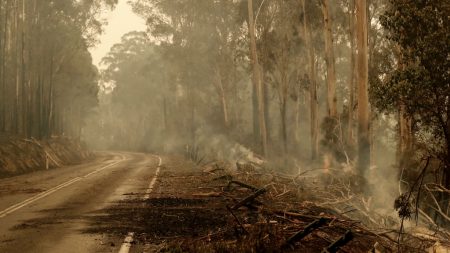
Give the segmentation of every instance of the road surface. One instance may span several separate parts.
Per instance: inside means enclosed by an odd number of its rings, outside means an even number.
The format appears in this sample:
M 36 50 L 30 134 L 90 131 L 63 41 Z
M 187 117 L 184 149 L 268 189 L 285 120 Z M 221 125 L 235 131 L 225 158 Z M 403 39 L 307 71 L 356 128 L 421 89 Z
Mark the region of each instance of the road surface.
M 0 252 L 17 253 L 38 253 L 43 252 L 47 253 L 118 252 L 121 246 L 122 241 L 112 241 L 104 235 L 86 232 L 92 229 L 88 219 L 106 207 L 118 201 L 140 194 L 145 197 L 151 185 L 155 183 L 155 177 L 160 157 L 146 154 L 116 152 L 114 153 L 100 153 L 98 158 L 94 161 L 86 164 L 38 172 L 0 180 Z

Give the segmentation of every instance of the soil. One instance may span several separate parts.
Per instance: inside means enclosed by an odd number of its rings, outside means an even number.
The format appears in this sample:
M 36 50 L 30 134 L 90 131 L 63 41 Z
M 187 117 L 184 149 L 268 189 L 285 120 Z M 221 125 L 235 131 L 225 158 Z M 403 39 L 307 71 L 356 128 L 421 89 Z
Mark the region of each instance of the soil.
M 55 168 L 70 165 L 78 164 L 93 158 L 92 154 L 81 147 L 81 145 L 77 141 L 63 137 L 53 137 L 45 140 L 25 139 L 24 138 L 0 136 L 0 178 L 9 177 L 40 170 Z

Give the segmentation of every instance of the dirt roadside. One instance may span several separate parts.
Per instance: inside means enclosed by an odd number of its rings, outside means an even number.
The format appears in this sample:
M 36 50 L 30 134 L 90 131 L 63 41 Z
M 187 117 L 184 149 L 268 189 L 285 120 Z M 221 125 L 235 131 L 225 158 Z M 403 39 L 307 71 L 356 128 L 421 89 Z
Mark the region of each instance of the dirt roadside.
M 392 238 L 367 228 L 358 220 L 353 220 L 343 215 L 316 205 L 291 189 L 286 188 L 286 179 L 270 177 L 262 173 L 244 169 L 236 172 L 231 175 L 218 166 L 207 170 L 198 167 L 178 157 L 164 157 L 163 166 L 155 187 L 148 200 L 144 200 L 141 193 L 130 193 L 130 198 L 126 201 L 115 203 L 92 218 L 89 233 L 101 233 L 114 238 L 123 238 L 130 232 L 134 232 L 133 252 L 397 252 L 398 246 Z M 431 241 L 417 241 L 411 242 L 405 241 L 402 246 L 404 252 L 423 252 L 432 245 Z
M 0 178 L 10 177 L 35 171 L 61 167 L 65 166 L 78 164 L 94 158 L 93 154 L 83 148 L 78 141 L 73 140 L 63 137 L 53 137 L 45 140 L 27 139 L 15 137 L 0 137 Z

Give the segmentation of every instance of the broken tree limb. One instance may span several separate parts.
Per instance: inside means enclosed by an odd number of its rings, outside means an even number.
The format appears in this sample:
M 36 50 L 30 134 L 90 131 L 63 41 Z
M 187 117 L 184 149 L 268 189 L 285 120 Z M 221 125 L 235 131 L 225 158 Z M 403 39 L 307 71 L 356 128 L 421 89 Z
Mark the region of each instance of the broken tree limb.
M 314 221 L 308 225 L 302 230 L 293 235 L 287 239 L 285 243 L 285 247 L 293 244 L 296 242 L 301 240 L 305 237 L 311 233 L 316 229 L 320 227 L 325 224 L 327 220 L 325 218 L 321 218 Z
M 235 184 L 245 188 L 250 189 L 254 191 L 257 191 L 258 189 L 257 187 L 244 183 L 240 181 L 234 180 L 232 180 L 228 183 L 231 184 Z
M 230 209 L 235 210 L 243 206 L 244 206 L 249 203 L 256 199 L 257 197 L 267 192 L 268 191 L 264 188 L 262 188 L 260 189 L 251 195 L 245 198 L 239 202 Z
M 322 250 L 322 253 L 336 253 L 340 248 L 344 246 L 353 239 L 353 234 L 351 230 L 347 230 L 345 234 L 327 247 Z
M 276 214 L 284 216 L 288 216 L 296 218 L 313 219 L 320 219 L 322 218 L 328 220 L 332 220 L 335 218 L 327 217 L 323 217 L 315 215 L 309 215 L 292 212 L 282 211 L 274 210 L 276 211 L 272 211 Z

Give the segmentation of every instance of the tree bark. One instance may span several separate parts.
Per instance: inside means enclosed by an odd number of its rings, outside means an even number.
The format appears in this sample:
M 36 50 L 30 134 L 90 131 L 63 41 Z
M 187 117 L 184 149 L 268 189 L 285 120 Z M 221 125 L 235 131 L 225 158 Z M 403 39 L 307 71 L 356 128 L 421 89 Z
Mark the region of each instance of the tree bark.
M 401 102 L 400 101 L 398 116 L 399 114 L 399 120 L 398 118 L 399 126 L 399 133 L 398 156 L 398 161 L 402 164 L 410 151 L 411 151 L 413 145 L 412 128 L 412 121 L 406 116 L 405 105 Z
M 14 114 L 13 115 L 13 119 L 14 125 L 13 129 L 15 134 L 20 134 L 20 117 L 21 113 L 19 107 L 20 109 L 19 86 L 19 81 L 20 83 L 19 76 L 20 76 L 19 67 L 20 60 L 19 53 L 19 48 L 18 44 L 19 38 L 19 23 L 18 4 L 18 0 L 14 0 L 14 56 L 14 63 L 15 77 L 14 81 L 15 89 L 13 109 Z
M 355 43 L 355 0 L 350 0 L 349 21 L 349 32 L 350 48 L 351 52 L 350 57 L 350 69 L 349 92 L 348 115 L 348 119 L 347 126 L 348 124 L 347 139 L 347 144 L 352 145 L 354 144 L 354 127 L 353 129 L 355 98 L 355 91 L 356 71 L 357 73 L 355 60 L 356 56 Z
M 315 51 L 313 46 L 311 42 L 311 31 L 309 22 L 306 10 L 306 0 L 302 0 L 303 16 L 303 26 L 305 41 L 306 46 L 308 54 L 309 76 L 309 82 L 310 104 L 310 122 L 311 144 L 311 159 L 313 160 L 317 159 L 318 153 L 318 137 L 319 133 L 318 122 L 318 102 L 317 91 L 316 74 L 315 55 Z
M 260 128 L 261 144 L 262 152 L 265 157 L 267 157 L 267 137 L 266 128 L 265 111 L 264 106 L 265 108 L 264 99 L 264 90 L 262 86 L 260 69 L 259 65 L 256 44 L 255 26 L 254 22 L 253 13 L 253 0 L 248 0 L 249 29 L 250 41 L 250 47 L 252 63 L 253 71 L 253 82 L 257 92 L 258 110 L 258 120 Z
M 333 43 L 332 22 L 329 11 L 330 3 L 329 5 L 329 0 L 322 0 L 322 9 L 324 21 L 324 29 L 325 45 L 325 49 L 327 69 L 327 108 L 328 116 L 333 118 L 337 118 L 337 108 L 336 85 L 336 81 L 335 60 Z
M 22 4 L 21 9 L 22 7 L 21 22 L 21 41 L 20 45 L 21 49 L 21 56 L 20 60 L 21 70 L 20 74 L 21 76 L 21 99 L 22 99 L 21 103 L 22 113 L 21 118 L 22 126 L 21 124 L 22 133 L 25 137 L 29 137 L 28 130 L 28 110 L 27 112 L 28 104 L 28 99 L 26 77 L 26 64 L 25 57 L 26 59 L 25 50 L 25 39 L 26 19 L 25 4 L 25 0 L 22 0 Z
M 399 101 L 398 110 L 398 122 L 399 126 L 398 131 L 398 136 L 397 157 L 397 161 L 400 167 L 404 167 L 407 157 L 408 159 L 408 154 L 411 150 L 413 145 L 412 128 L 412 121 L 407 117 L 405 104 L 401 101 Z M 398 62 L 397 68 L 400 70 L 404 70 L 405 66 L 404 58 L 403 57 L 401 51 L 399 47 L 397 47 L 396 54 Z
M 358 91 L 358 153 L 358 168 L 361 176 L 363 176 L 365 171 L 370 167 L 370 151 L 369 112 L 368 89 L 368 39 L 367 16 L 367 6 L 365 0 L 356 0 L 356 16 L 357 20 L 356 24 L 357 32 L 357 48 L 358 50 L 357 59 L 358 77 L 357 75 Z
M 5 38 L 6 34 L 6 11 L 7 5 L 5 5 L 5 1 L 1 0 L 3 1 L 0 1 L 0 132 L 3 132 L 5 129 L 5 123 L 6 117 L 5 112 L 6 100 L 5 102 L 6 96 L 6 91 L 4 82 L 2 82 L 4 75 L 4 67 L 6 59 L 5 60 L 6 55 L 5 48 L 6 43 Z M 5 12 L 3 13 L 2 9 L 5 9 Z

